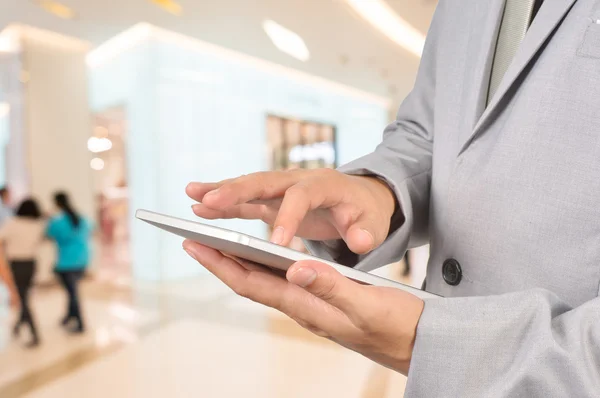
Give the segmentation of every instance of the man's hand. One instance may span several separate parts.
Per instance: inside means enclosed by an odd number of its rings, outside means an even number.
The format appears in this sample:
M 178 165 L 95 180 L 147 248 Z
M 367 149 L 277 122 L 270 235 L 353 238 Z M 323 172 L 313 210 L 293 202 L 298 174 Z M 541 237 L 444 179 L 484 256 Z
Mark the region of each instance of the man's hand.
M 251 219 L 259 219 L 275 228 L 271 241 L 286 247 L 295 235 L 312 240 L 321 240 L 344 239 L 350 250 L 358 254 L 366 254 L 381 244 L 388 236 L 391 218 L 395 210 L 395 197 L 388 185 L 374 177 L 349 176 L 337 171 L 326 169 L 256 173 L 216 183 L 190 183 L 185 191 L 189 196 L 200 203 L 193 206 L 194 214 L 206 219 L 234 218 Z
M 191 241 L 184 241 L 184 248 L 188 254 L 240 295 L 283 312 L 309 331 L 332 340 L 367 357 L 380 364 L 406 375 L 410 366 L 417 325 L 424 306 L 423 301 L 415 296 L 397 289 L 362 285 L 349 280 L 327 265 L 313 261 L 303 261 L 295 264 L 287 271 L 287 280 L 273 274 L 261 266 L 227 257 L 215 250 Z

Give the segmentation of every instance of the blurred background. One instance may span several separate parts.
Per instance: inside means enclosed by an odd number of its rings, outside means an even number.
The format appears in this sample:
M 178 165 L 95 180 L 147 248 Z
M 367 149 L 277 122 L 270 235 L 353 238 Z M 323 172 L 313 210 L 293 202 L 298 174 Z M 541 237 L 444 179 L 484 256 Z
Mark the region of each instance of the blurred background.
M 52 194 L 64 190 L 77 214 L 95 227 L 89 238 L 92 255 L 77 291 L 86 328 L 77 334 L 60 326 L 69 297 L 54 272 L 59 241 L 45 240 L 35 247 L 35 270 L 27 293 L 40 344 L 30 345 L 27 327 L 16 337 L 11 334 L 20 313 L 8 305 L 8 290 L 0 284 L 0 397 L 367 397 L 398 397 L 404 392 L 405 378 L 312 335 L 278 313 L 238 298 L 186 257 L 179 239 L 133 220 L 135 209 L 144 208 L 187 218 L 193 217 L 184 189 L 189 181 L 214 181 L 261 170 L 336 167 L 372 151 L 414 82 L 425 37 L 437 0 L 137 0 L 0 0 L 0 184 L 9 192 L 2 206 L 15 214 L 24 199 L 34 197 L 46 217 L 60 217 Z M 424 277 L 427 252 L 427 246 L 409 252 L 409 263 L 389 264 L 375 273 L 419 287 Z M 230 220 L 213 223 L 266 239 L 270 231 L 260 222 Z M 292 247 L 304 251 L 300 240 Z

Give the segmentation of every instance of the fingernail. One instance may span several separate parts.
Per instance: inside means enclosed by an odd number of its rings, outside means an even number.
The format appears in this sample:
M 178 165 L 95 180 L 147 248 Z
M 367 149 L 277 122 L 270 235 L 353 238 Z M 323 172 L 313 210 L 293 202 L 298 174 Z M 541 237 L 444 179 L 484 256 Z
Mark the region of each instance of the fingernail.
M 369 244 L 370 248 L 373 248 L 375 241 L 373 236 L 368 230 L 364 229 L 360 230 L 367 236 L 370 243 Z
M 271 237 L 271 242 L 278 245 L 282 243 L 284 238 L 284 232 L 285 232 L 283 227 L 277 227 L 274 231 Z
M 197 184 L 193 183 L 188 183 L 186 187 L 185 186 L 185 191 L 188 192 L 193 191 L 195 189 L 195 185 Z
M 317 276 L 316 271 L 310 268 L 305 268 L 300 268 L 290 276 L 290 282 L 304 288 L 312 284 L 315 280 Z

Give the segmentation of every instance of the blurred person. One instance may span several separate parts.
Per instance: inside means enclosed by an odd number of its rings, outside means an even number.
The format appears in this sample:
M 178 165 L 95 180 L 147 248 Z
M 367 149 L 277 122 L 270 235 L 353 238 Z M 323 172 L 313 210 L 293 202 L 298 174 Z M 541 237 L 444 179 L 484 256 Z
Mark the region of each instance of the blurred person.
M 0 243 L 0 280 L 7 290 L 9 295 L 9 305 L 14 308 L 18 307 L 20 303 L 20 300 L 17 288 L 15 284 L 13 276 L 6 261 L 5 257 L 4 248 Z
M 39 336 L 29 302 L 29 293 L 33 282 L 36 269 L 36 258 L 44 237 L 44 232 L 46 225 L 37 202 L 33 199 L 25 199 L 18 207 L 14 217 L 9 218 L 0 229 L 0 268 L 6 268 L 5 262 L 9 263 L 21 306 L 20 316 L 13 329 L 13 335 L 18 336 L 22 325 L 27 324 L 31 331 L 32 338 L 27 346 L 34 347 L 40 344 Z
M 59 192 L 54 195 L 54 202 L 60 213 L 51 219 L 46 230 L 46 235 L 55 241 L 58 249 L 58 256 L 55 271 L 68 296 L 68 305 L 66 314 L 60 323 L 67 328 L 74 320 L 76 325 L 68 330 L 75 333 L 81 333 L 85 331 L 84 322 L 80 306 L 78 284 L 90 262 L 90 240 L 93 228 L 92 223 L 77 212 L 72 205 L 67 194 L 63 192 Z
M 319 261 L 301 261 L 290 267 L 284 280 L 253 264 L 235 260 L 199 243 L 184 241 L 185 251 L 240 295 L 282 311 L 308 330 L 330 339 L 408 377 L 406 397 L 599 397 L 600 393 L 600 207 L 600 137 L 600 92 L 594 88 L 600 80 L 600 2 L 596 0 L 440 0 L 431 24 L 414 87 L 400 107 L 395 121 L 386 128 L 382 142 L 373 152 L 338 169 L 258 173 L 219 182 L 191 183 L 187 188 L 196 215 L 209 219 L 228 218 L 260 219 L 273 226 L 272 242 L 286 246 L 295 234 L 304 237 L 313 254 L 366 272 L 400 259 L 408 248 L 431 243 L 425 289 L 442 297 L 423 300 L 403 290 L 359 285 Z
M 7 219 L 13 215 L 12 207 L 10 206 L 11 202 L 11 196 L 9 188 L 6 186 L 0 188 L 0 227 Z
M 110 244 L 114 243 L 115 221 L 112 212 L 112 208 L 109 199 L 103 194 L 98 194 L 98 203 L 99 210 L 98 217 L 100 221 L 100 229 L 101 233 L 102 243 L 106 244 Z

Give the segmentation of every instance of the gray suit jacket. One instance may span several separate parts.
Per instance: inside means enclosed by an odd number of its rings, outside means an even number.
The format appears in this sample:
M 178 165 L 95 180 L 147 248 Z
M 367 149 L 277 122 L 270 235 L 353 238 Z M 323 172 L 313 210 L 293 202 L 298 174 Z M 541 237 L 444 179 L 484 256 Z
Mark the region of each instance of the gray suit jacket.
M 600 0 L 546 0 L 541 8 L 493 100 L 485 107 L 493 51 L 505 0 L 440 0 L 430 31 L 414 89 L 399 109 L 397 120 L 386 129 L 383 141 L 376 151 L 341 168 L 346 173 L 381 176 L 393 188 L 406 220 L 391 232 L 385 244 L 362 258 L 352 256 L 344 245 L 310 243 L 312 250 L 317 254 L 368 271 L 401 258 L 406 248 L 431 242 L 431 255 L 426 279 L 427 290 L 451 298 L 427 300 L 419 325 L 407 389 L 408 397 L 600 397 L 600 79 Z

